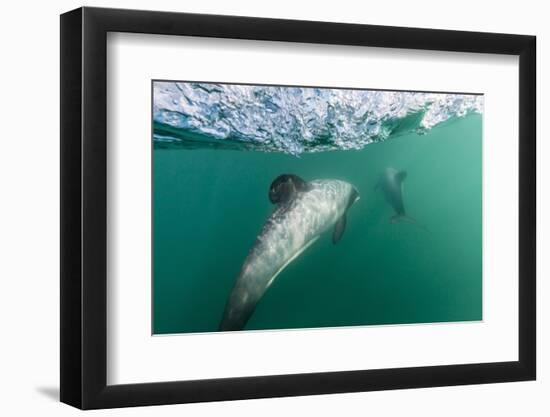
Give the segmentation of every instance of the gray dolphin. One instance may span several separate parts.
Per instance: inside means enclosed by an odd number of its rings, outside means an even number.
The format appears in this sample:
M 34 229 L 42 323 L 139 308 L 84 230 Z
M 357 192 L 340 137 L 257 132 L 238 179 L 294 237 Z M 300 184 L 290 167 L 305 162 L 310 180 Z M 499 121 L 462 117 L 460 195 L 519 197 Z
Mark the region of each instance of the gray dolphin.
M 402 219 L 407 217 L 406 214 L 403 199 L 403 182 L 406 178 L 407 174 L 406 171 L 399 171 L 391 167 L 387 167 L 384 171 L 379 180 L 375 188 L 381 190 L 387 202 L 393 209 L 395 213 L 390 219 L 390 223 L 395 223 Z
M 426 231 L 428 231 L 425 227 L 421 225 L 413 218 L 407 215 L 403 200 L 403 183 L 407 176 L 407 172 L 403 170 L 399 171 L 391 167 L 387 167 L 384 171 L 379 180 L 375 188 L 381 190 L 387 202 L 394 209 L 395 214 L 389 218 L 391 223 L 397 223 L 401 221 L 406 221 L 414 224 L 418 227 Z
M 265 223 L 243 264 L 227 302 L 219 330 L 224 331 L 239 330 L 243 329 L 259 301 L 281 271 L 319 238 L 321 234 L 335 225 L 332 238 L 334 244 L 340 240 L 344 232 L 346 223 L 346 211 L 360 198 L 357 190 L 347 182 L 329 179 L 306 182 L 297 176 L 285 174 L 276 178 L 271 185 L 268 199 L 277 206 Z

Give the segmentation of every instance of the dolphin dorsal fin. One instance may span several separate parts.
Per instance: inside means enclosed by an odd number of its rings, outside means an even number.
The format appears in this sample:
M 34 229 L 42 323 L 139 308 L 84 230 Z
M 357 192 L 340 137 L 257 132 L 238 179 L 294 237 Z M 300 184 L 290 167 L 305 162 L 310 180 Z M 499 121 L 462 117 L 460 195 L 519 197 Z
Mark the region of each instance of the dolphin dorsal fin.
M 396 179 L 400 182 L 402 183 L 406 178 L 407 176 L 407 172 L 404 170 L 400 170 L 396 175 Z
M 308 183 L 298 176 L 293 174 L 282 174 L 275 179 L 270 186 L 269 197 L 272 204 L 280 204 L 285 203 L 293 199 L 298 192 L 308 191 L 310 187 Z

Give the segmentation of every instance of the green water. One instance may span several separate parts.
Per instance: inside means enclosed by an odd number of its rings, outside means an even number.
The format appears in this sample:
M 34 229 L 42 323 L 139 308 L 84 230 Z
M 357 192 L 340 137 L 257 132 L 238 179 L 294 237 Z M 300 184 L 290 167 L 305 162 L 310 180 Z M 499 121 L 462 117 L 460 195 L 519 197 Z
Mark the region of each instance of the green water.
M 273 209 L 267 195 L 272 179 L 283 173 L 294 173 L 307 180 L 322 178 L 342 179 L 356 186 L 362 198 L 348 211 L 347 226 L 342 240 L 335 246 L 331 241 L 331 233 L 324 235 L 280 274 L 261 300 L 245 329 L 277 329 L 482 320 L 482 176 L 481 115 L 473 114 L 436 127 L 423 136 L 413 133 L 370 145 L 359 151 L 334 151 L 293 156 L 279 153 L 206 149 L 155 149 L 153 173 L 153 332 L 157 334 L 216 331 L 223 314 L 226 301 L 243 262 L 261 227 Z M 380 175 L 387 166 L 406 170 L 408 175 L 404 183 L 404 199 L 407 213 L 427 230 L 410 223 L 390 224 L 392 210 L 375 186 Z

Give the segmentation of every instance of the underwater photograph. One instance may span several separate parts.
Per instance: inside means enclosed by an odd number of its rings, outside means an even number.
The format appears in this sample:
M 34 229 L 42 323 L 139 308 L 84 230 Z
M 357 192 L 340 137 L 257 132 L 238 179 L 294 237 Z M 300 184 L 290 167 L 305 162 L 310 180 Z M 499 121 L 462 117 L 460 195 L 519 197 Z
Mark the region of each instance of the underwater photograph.
M 430 92 L 152 80 L 152 291 L 152 333 L 156 335 L 213 332 L 482 321 L 482 158 L 483 94 Z

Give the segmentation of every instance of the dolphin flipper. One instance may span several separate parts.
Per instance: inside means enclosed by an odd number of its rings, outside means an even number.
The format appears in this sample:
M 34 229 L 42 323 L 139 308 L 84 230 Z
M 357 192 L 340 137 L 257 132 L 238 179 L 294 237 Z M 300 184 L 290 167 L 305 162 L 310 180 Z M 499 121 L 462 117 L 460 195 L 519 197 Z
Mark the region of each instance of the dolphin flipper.
M 342 237 L 344 233 L 347 220 L 345 212 L 340 219 L 339 219 L 335 225 L 333 232 L 332 239 L 333 244 L 337 244 Z

